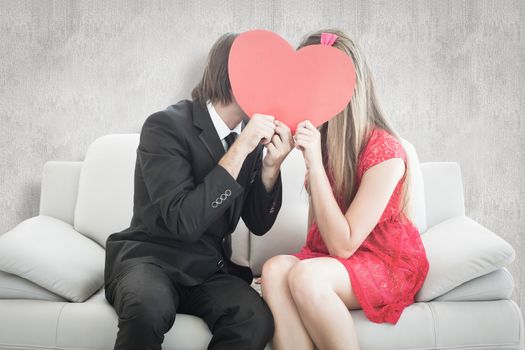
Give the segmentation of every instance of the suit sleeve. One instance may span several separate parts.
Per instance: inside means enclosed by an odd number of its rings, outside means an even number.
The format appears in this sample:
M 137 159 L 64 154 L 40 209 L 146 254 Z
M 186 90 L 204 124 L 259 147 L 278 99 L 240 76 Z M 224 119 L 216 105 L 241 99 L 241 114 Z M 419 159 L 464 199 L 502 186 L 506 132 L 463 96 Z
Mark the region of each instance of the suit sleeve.
M 218 164 L 206 175 L 201 183 L 196 184 L 193 177 L 187 138 L 181 136 L 189 133 L 176 129 L 174 120 L 162 112 L 158 112 L 147 118 L 141 130 L 140 141 L 137 152 L 145 185 L 152 203 L 158 205 L 165 224 L 175 239 L 190 242 L 196 242 L 211 224 L 224 214 L 238 196 L 243 192 L 243 188 L 230 174 L 225 168 Z
M 267 192 L 261 178 L 262 168 L 262 150 L 261 150 L 256 161 L 256 174 L 253 183 L 249 186 L 247 197 L 245 201 L 241 216 L 250 231 L 257 235 L 263 235 L 273 226 L 282 203 L 282 184 L 280 171 L 277 179 L 270 193 Z

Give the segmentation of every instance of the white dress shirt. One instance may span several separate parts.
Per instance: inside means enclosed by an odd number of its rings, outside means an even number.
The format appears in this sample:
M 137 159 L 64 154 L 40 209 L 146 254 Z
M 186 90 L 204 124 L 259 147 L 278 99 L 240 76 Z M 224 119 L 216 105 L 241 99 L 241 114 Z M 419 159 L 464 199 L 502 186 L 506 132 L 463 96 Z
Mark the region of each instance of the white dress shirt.
M 240 136 L 242 125 L 242 120 L 234 129 L 230 129 L 218 113 L 211 102 L 208 99 L 207 103 L 207 107 L 212 120 L 213 124 L 226 152 L 227 149 L 227 143 L 225 139 L 231 132 L 235 132 Z

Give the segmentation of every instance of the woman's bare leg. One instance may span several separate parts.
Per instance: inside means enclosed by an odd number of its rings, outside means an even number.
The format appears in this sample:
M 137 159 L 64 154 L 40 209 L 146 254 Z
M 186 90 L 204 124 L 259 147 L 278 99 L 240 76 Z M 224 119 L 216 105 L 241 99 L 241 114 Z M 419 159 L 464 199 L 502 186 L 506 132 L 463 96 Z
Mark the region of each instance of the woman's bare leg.
M 300 261 L 296 256 L 286 255 L 279 255 L 270 259 L 264 264 L 262 272 L 261 288 L 264 299 L 271 309 L 274 318 L 275 330 L 273 340 L 273 346 L 275 350 L 286 349 L 314 349 L 314 345 L 311 339 L 303 325 L 292 297 L 288 285 L 288 273 L 295 264 Z
M 319 349 L 344 349 L 358 350 L 359 346 L 353 320 L 348 309 L 358 309 L 360 306 L 353 292 L 347 270 L 337 259 L 326 257 L 303 260 L 294 265 L 288 274 L 289 287 L 294 301 L 304 325 L 315 344 Z

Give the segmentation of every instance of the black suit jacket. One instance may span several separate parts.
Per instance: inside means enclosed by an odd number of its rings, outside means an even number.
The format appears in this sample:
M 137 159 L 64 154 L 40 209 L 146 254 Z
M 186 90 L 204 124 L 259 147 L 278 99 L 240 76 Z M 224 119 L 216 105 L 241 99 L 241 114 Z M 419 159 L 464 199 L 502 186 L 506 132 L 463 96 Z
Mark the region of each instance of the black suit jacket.
M 219 270 L 236 275 L 251 283 L 253 276 L 249 268 L 234 264 L 231 260 L 231 233 L 235 230 L 240 216 L 253 234 L 262 235 L 271 228 L 281 207 L 282 187 L 280 174 L 271 192 L 267 192 L 261 180 L 263 144 L 259 144 L 246 158 L 236 180 L 218 162 L 225 152 L 206 107 L 188 100 L 183 100 L 149 116 L 145 121 L 141 130 L 134 175 L 134 207 L 130 226 L 122 231 L 109 235 L 106 242 L 105 285 L 132 265 L 144 262 L 154 263 L 164 268 L 177 283 L 188 286 L 199 284 Z

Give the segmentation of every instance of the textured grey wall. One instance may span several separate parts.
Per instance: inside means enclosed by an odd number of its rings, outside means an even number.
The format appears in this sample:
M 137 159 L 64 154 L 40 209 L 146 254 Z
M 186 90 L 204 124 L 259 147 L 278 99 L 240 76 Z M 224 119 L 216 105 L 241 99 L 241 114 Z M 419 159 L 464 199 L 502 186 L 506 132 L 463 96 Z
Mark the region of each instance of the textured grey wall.
M 525 125 L 522 120 L 525 50 L 524 1 L 388 1 L 274 1 L 270 2 L 224 1 L 167 2 L 153 1 L 33 1 L 0 1 L 0 141 L 0 233 L 9 230 L 21 221 L 37 214 L 42 166 L 47 160 L 82 160 L 89 144 L 97 137 L 111 133 L 138 132 L 147 115 L 188 96 L 201 73 L 206 53 L 213 42 L 224 32 L 261 28 L 276 31 L 295 45 L 306 32 L 328 26 L 340 27 L 358 40 L 364 51 L 375 77 L 380 99 L 385 110 L 403 136 L 414 144 L 421 161 L 458 161 L 463 173 L 467 214 L 511 243 L 517 251 L 517 259 L 510 269 L 517 283 L 513 298 L 524 310 L 525 282 L 525 200 L 525 153 Z

